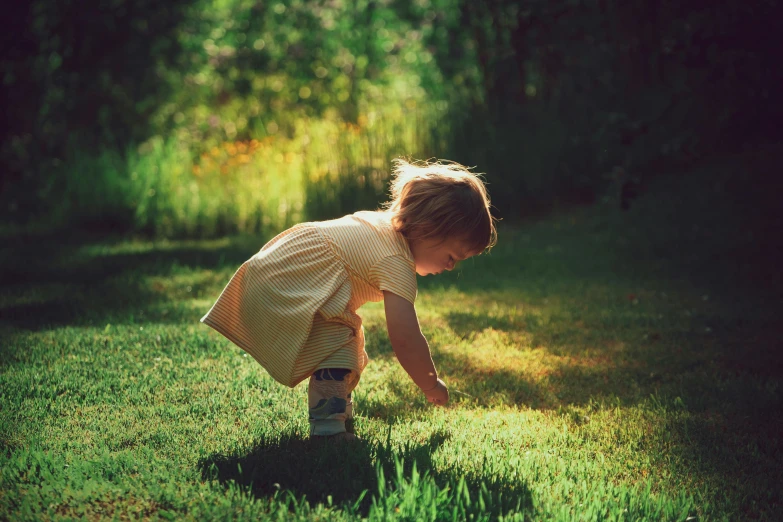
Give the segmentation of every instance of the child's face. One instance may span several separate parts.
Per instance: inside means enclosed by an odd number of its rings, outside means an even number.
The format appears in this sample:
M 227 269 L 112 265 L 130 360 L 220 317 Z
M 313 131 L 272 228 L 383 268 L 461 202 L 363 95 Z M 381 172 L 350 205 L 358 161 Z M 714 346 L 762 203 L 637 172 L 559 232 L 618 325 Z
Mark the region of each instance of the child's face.
M 431 274 L 438 274 L 445 270 L 452 270 L 456 264 L 458 262 L 473 256 L 476 253 L 468 252 L 461 240 L 455 239 L 422 239 L 410 241 L 410 248 L 415 262 L 417 274 L 423 276 Z

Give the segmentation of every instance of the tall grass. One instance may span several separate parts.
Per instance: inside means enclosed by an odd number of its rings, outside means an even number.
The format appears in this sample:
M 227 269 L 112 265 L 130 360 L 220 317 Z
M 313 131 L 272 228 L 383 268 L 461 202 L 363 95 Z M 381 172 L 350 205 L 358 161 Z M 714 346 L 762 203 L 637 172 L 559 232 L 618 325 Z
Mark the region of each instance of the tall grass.
M 53 185 L 40 192 L 51 210 L 41 220 L 49 225 L 73 225 L 135 232 L 157 237 L 212 237 L 230 233 L 264 234 L 278 231 L 302 220 L 333 217 L 358 210 L 375 208 L 384 199 L 391 161 L 396 156 L 431 155 L 430 120 L 419 110 L 393 107 L 365 111 L 354 125 L 333 117 L 295 119 L 287 131 L 276 131 L 259 139 L 227 141 L 210 146 L 189 143 L 176 137 L 154 137 L 139 146 L 124 151 L 108 150 L 92 155 L 77 150 L 62 164 L 62 172 Z
M 357 125 L 347 125 L 343 128 L 327 125 L 312 125 L 310 142 L 315 145 L 306 149 L 306 168 L 304 178 L 305 218 L 310 219 L 324 219 L 336 217 L 355 210 L 376 208 L 386 199 L 391 163 L 395 157 L 436 157 L 441 149 L 433 138 L 432 129 L 440 121 L 436 111 L 409 111 L 399 108 L 392 109 L 371 112 L 367 115 L 360 117 Z
M 373 106 L 364 104 L 355 123 L 344 122 L 335 112 L 316 117 L 289 115 L 278 123 L 270 122 L 252 132 L 257 138 L 234 139 L 212 144 L 189 141 L 187 133 L 178 132 L 166 137 L 157 136 L 125 151 L 105 150 L 92 156 L 77 149 L 61 166 L 55 183 L 41 191 L 51 211 L 45 219 L 50 224 L 74 224 L 117 228 L 159 237 L 212 237 L 232 233 L 274 233 L 299 221 L 332 218 L 361 209 L 375 208 L 385 199 L 392 158 L 403 156 L 418 158 L 439 157 L 457 161 L 486 174 L 494 204 L 505 218 L 540 213 L 558 204 L 591 203 L 614 191 L 626 178 L 614 179 L 608 174 L 617 168 L 634 171 L 626 177 L 637 179 L 641 169 L 631 169 L 626 157 L 637 155 L 630 147 L 621 147 L 605 126 L 594 125 L 599 118 L 593 112 L 578 118 L 562 115 L 540 103 L 523 106 L 494 103 L 479 108 L 411 100 L 407 103 Z
M 544 212 L 560 203 L 583 203 L 592 201 L 606 190 L 605 174 L 618 159 L 620 152 L 608 146 L 608 141 L 590 126 L 590 115 L 583 114 L 578 118 L 571 115 L 564 117 L 544 104 L 531 102 L 528 106 L 501 102 L 491 102 L 485 107 L 467 107 L 461 110 L 451 110 L 438 131 L 445 132 L 446 155 L 451 159 L 473 166 L 486 173 L 493 202 L 505 217 L 527 216 Z M 586 113 L 584 107 L 576 108 Z

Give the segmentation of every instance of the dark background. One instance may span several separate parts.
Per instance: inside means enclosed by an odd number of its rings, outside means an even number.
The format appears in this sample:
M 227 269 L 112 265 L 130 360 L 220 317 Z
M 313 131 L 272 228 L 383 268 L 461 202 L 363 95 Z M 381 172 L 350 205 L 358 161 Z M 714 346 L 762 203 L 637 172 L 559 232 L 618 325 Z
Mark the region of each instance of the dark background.
M 360 120 L 367 85 L 386 83 L 404 65 L 430 99 L 449 103 L 434 129 L 442 145 L 432 154 L 462 162 L 487 173 L 498 215 L 511 220 L 546 213 L 559 206 L 596 203 L 610 195 L 621 208 L 628 209 L 656 175 L 688 176 L 689 167 L 734 153 L 749 156 L 747 169 L 737 171 L 738 183 L 759 223 L 778 224 L 779 154 L 753 154 L 781 141 L 783 71 L 780 64 L 782 5 L 776 1 L 505 1 L 431 0 L 234 2 L 220 10 L 210 1 L 17 1 L 6 7 L 1 34 L 3 91 L 0 214 L 7 223 L 30 223 L 62 206 L 71 185 L 82 176 L 78 161 L 110 153 L 121 157 L 153 136 L 171 136 L 179 129 L 188 128 L 186 143 L 196 158 L 206 145 L 228 140 L 221 129 L 212 129 L 196 109 L 205 107 L 225 120 L 243 112 L 230 108 L 236 100 L 261 100 L 261 107 L 231 139 L 261 138 L 271 114 L 286 125 L 280 114 L 301 114 L 314 119 L 334 109 L 346 123 Z M 57 225 L 80 226 L 102 221 L 104 210 L 95 208 L 90 219 L 80 219 L 77 205 L 65 206 L 58 214 Z M 110 222 L 124 232 L 145 232 L 115 207 Z M 285 86 L 280 91 L 258 86 L 254 78 L 285 77 Z M 204 86 L 193 83 L 195 73 L 208 70 Z M 296 95 L 304 85 L 314 93 L 306 99 Z M 348 51 L 354 62 L 334 60 Z M 343 89 L 344 96 L 322 96 Z M 338 207 L 333 213 L 356 210 Z M 259 50 L 258 39 L 269 42 Z

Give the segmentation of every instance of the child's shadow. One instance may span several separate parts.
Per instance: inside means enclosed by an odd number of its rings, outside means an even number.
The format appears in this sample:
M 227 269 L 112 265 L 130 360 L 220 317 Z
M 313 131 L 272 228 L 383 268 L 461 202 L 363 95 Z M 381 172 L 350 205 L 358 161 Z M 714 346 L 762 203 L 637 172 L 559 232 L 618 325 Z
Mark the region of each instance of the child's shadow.
M 257 498 L 268 498 L 279 491 L 288 491 L 298 498 L 305 497 L 310 504 L 327 503 L 329 496 L 334 505 L 355 505 L 366 517 L 374 495 L 378 494 L 378 476 L 376 464 L 382 467 L 387 481 L 394 477 L 397 463 L 402 463 L 404 475 L 409 478 L 414 462 L 420 475 L 429 472 L 439 487 L 454 486 L 462 477 L 470 490 L 476 491 L 482 487 L 477 478 L 467 477 L 456 471 L 435 472 L 432 455 L 447 438 L 447 434 L 436 432 L 422 445 L 406 444 L 402 451 L 390 449 L 389 445 L 357 441 L 344 443 L 320 442 L 289 436 L 273 442 L 262 440 L 248 452 L 240 455 L 214 455 L 200 462 L 203 478 L 216 479 L 226 484 L 232 481 L 249 489 Z M 498 514 L 512 507 L 521 508 L 530 507 L 530 493 L 526 483 L 504 484 L 494 481 L 488 485 L 492 493 L 503 492 L 504 499 L 513 500 L 514 505 L 497 505 Z
M 234 481 L 238 484 L 249 487 L 254 495 L 260 498 L 267 498 L 280 490 L 290 491 L 297 497 L 305 496 L 310 503 L 325 503 L 330 495 L 334 504 L 354 503 L 366 489 L 368 494 L 360 505 L 364 510 L 368 509 L 370 496 L 378 491 L 377 472 L 374 463 L 376 459 L 385 467 L 394 460 L 388 449 L 362 441 L 340 442 L 303 439 L 292 436 L 273 442 L 261 441 L 246 454 L 229 456 L 216 455 L 201 462 L 202 472 L 205 478 L 216 478 L 222 482 Z M 417 461 L 417 468 L 422 471 L 431 467 L 431 455 L 446 438 L 437 434 L 432 436 L 428 442 L 403 456 L 403 461 Z M 385 476 L 390 476 L 390 469 L 385 469 Z
M 248 487 L 257 498 L 267 498 L 279 491 L 291 491 L 297 498 L 305 496 L 310 503 L 325 502 L 330 495 L 334 504 L 357 500 L 364 489 L 376 489 L 375 472 L 371 457 L 372 449 L 364 442 L 349 442 L 343 443 L 327 441 L 319 442 L 291 437 L 272 442 L 262 440 L 247 453 L 236 455 L 215 455 L 200 462 L 204 478 L 215 478 L 225 483 L 232 481 L 240 485 Z

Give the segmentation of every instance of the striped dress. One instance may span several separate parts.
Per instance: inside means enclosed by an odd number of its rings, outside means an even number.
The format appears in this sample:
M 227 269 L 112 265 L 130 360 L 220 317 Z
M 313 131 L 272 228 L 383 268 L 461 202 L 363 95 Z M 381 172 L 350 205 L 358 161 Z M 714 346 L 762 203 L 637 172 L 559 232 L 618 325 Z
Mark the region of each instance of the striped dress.
M 382 301 L 384 289 L 396 294 L 413 303 L 417 294 L 415 264 L 406 239 L 392 228 L 389 213 L 364 211 L 333 220 L 300 224 L 278 235 L 239 268 L 211 309 L 201 320 L 250 354 L 280 383 L 293 387 L 320 368 L 339 367 L 361 372 L 367 364 L 362 323 L 356 309 L 369 301 Z

